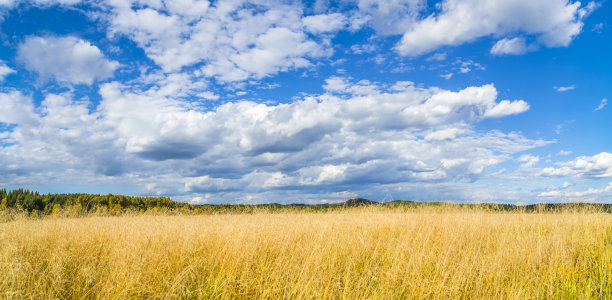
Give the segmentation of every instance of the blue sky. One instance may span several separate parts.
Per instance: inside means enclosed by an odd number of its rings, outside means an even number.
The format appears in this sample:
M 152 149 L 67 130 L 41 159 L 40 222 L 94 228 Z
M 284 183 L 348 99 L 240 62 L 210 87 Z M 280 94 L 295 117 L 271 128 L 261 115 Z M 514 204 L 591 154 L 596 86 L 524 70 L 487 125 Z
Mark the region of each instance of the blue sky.
M 444 0 L 440 1 L 404 0 L 283 1 L 117 0 L 93 1 L 67 0 L 0 1 L 0 187 L 23 187 L 45 192 L 120 193 L 134 195 L 162 195 L 193 203 L 321 203 L 363 197 L 378 201 L 396 199 L 431 201 L 526 203 L 580 201 L 612 203 L 611 108 L 607 106 L 612 80 L 612 41 L 609 3 L 605 1 L 582 2 L 559 0 Z

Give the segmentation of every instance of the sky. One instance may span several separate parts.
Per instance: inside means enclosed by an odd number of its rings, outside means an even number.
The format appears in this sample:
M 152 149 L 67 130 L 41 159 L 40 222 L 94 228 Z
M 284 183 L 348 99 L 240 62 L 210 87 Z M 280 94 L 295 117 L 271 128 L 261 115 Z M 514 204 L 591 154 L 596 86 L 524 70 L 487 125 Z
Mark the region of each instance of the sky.
M 543 202 L 612 202 L 612 110 L 607 101 L 612 98 L 612 9 L 609 1 L 523 0 L 367 0 L 315 1 L 97 0 L 0 0 L 0 187 L 32 189 L 44 193 L 83 193 L 164 196 L 191 203 L 330 203 L 358 197 L 379 201 L 397 200 L 467 202 L 494 202 L 524 204 Z

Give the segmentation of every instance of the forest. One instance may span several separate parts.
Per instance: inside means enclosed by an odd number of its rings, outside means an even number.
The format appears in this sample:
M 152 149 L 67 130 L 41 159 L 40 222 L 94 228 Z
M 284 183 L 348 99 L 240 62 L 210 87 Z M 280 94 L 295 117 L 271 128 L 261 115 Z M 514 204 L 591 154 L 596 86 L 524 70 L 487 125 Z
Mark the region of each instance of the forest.
M 173 211 L 177 210 L 190 211 L 194 208 L 188 203 L 176 202 L 166 197 L 140 197 L 108 194 L 104 195 L 82 194 L 43 194 L 25 189 L 16 189 L 8 191 L 5 189 L 0 189 L 0 210 L 4 210 L 11 209 L 31 214 L 46 215 L 57 214 L 61 212 L 69 211 L 75 214 L 99 213 L 115 215 L 129 211 L 136 212 L 144 212 L 150 210 L 164 210 Z

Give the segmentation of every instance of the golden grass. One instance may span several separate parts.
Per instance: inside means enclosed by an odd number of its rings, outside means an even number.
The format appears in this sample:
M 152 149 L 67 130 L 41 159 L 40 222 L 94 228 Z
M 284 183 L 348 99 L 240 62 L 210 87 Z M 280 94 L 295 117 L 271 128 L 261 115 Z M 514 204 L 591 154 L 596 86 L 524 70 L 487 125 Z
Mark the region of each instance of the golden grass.
M 346 298 L 350 299 L 439 298 L 612 298 L 612 216 L 595 213 L 501 213 L 424 209 L 407 210 L 353 209 L 328 213 L 300 213 L 233 215 L 90 217 L 34 220 L 22 219 L 0 224 L 0 298 L 213 298 Z

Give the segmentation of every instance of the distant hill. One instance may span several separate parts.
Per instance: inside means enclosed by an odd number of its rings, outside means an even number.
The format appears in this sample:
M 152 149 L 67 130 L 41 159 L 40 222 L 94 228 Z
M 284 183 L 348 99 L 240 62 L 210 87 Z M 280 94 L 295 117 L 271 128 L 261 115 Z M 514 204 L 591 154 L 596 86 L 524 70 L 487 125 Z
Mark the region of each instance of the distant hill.
M 350 199 L 344 202 L 337 203 L 331 204 L 326 204 L 324 205 L 331 206 L 352 207 L 368 206 L 373 205 L 377 205 L 381 203 L 374 201 L 362 198 L 353 198 L 355 199 Z

